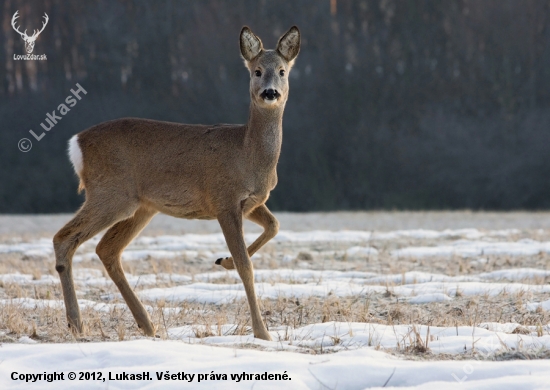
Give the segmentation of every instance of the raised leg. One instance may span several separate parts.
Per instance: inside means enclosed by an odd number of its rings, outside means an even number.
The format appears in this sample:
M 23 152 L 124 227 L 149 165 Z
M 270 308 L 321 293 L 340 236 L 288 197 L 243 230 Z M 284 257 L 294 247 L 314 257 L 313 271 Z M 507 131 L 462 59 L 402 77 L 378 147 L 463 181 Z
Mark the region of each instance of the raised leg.
M 105 202 L 97 202 L 87 199 L 85 203 L 72 220 L 67 223 L 54 237 L 53 241 L 56 258 L 56 269 L 59 274 L 63 292 L 67 318 L 69 326 L 74 333 L 78 334 L 82 332 L 82 324 L 80 312 L 76 296 L 72 274 L 72 259 L 75 252 L 80 245 L 101 231 L 107 228 L 118 221 L 130 217 L 135 210 L 135 206 L 127 203 L 118 207 L 105 207 Z
M 264 228 L 264 232 L 246 249 L 250 257 L 255 253 L 278 233 L 279 228 L 279 224 L 277 220 L 269 210 L 265 204 L 263 204 L 252 211 L 246 218 L 256 223 Z M 233 269 L 235 268 L 233 260 L 231 257 L 216 259 L 216 263 L 227 269 Z
M 121 262 L 121 255 L 124 249 L 132 240 L 149 222 L 157 211 L 140 207 L 132 217 L 117 223 L 108 230 L 103 237 L 96 248 L 96 252 L 103 263 L 109 275 L 118 288 L 131 311 L 139 327 L 143 330 L 146 335 L 151 336 L 155 336 L 155 328 L 151 321 L 149 316 L 139 299 L 131 288 L 124 274 Z
M 253 331 L 255 337 L 266 340 L 272 340 L 262 319 L 254 285 L 253 267 L 249 257 L 243 236 L 242 223 L 242 211 L 239 206 L 222 213 L 218 216 L 218 220 L 222 229 L 226 242 L 234 260 L 235 267 L 243 283 L 250 309 L 251 314 Z

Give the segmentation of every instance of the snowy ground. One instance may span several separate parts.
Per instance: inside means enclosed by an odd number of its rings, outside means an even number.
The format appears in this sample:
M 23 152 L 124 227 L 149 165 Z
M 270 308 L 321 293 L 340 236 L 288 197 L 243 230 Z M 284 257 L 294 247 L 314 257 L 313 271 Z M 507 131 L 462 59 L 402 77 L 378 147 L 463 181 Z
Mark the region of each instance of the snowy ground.
M 128 279 L 148 309 L 158 329 L 158 338 L 143 338 L 115 287 L 107 277 L 94 250 L 100 236 L 83 245 L 74 258 L 77 293 L 87 330 L 84 336 L 76 340 L 67 332 L 62 297 L 54 265 L 51 236 L 68 216 L 44 217 L 0 217 L 0 388 L 179 388 L 183 386 L 191 388 L 261 388 L 355 389 L 385 387 L 420 388 L 549 388 L 550 376 L 550 228 L 544 214 L 496 214 L 448 213 L 375 213 L 370 223 L 368 212 L 300 215 L 284 214 L 281 218 L 282 232 L 254 257 L 257 292 L 262 301 L 263 316 L 275 341 L 267 342 L 250 337 L 249 315 L 238 275 L 214 265 L 214 259 L 227 255 L 224 239 L 214 222 L 196 224 L 157 221 L 128 247 L 122 256 Z M 63 378 L 51 383 L 36 374 L 63 373 Z M 124 374 L 140 374 L 148 371 L 150 378 L 123 381 Z M 259 229 L 246 225 L 248 243 L 256 237 Z M 172 381 L 163 376 L 177 374 Z M 67 377 L 74 372 L 76 380 Z

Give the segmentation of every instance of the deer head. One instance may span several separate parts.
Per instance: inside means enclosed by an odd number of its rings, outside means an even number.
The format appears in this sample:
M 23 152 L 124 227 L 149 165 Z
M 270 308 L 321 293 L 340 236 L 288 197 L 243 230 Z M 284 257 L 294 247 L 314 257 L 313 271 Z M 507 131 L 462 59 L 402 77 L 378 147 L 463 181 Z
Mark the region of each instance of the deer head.
M 28 54 L 32 53 L 34 48 L 35 42 L 37 38 L 44 29 L 48 22 L 49 18 L 46 12 L 43 17 L 45 20 L 41 29 L 39 30 L 34 30 L 33 36 L 28 36 L 26 33 L 27 29 L 22 33 L 16 25 L 16 20 L 19 16 L 18 11 L 12 16 L 11 24 L 13 29 L 19 33 L 25 42 L 25 47 Z
M 260 39 L 246 25 L 241 31 L 240 42 L 241 54 L 245 62 L 245 66 L 249 69 L 251 78 L 250 87 L 251 98 L 253 103 L 265 108 L 269 107 L 274 108 L 283 106 L 287 99 L 289 90 L 288 75 L 300 50 L 300 32 L 296 26 L 291 27 L 279 40 L 275 50 L 265 50 Z

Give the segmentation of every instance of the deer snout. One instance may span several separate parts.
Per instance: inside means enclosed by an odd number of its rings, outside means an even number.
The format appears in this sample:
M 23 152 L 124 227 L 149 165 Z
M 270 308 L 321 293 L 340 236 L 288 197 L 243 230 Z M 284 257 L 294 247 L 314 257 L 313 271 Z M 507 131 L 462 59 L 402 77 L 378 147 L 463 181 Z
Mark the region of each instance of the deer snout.
M 267 89 L 263 91 L 261 95 L 262 98 L 268 100 L 273 100 L 277 99 L 280 95 L 277 90 L 273 89 Z

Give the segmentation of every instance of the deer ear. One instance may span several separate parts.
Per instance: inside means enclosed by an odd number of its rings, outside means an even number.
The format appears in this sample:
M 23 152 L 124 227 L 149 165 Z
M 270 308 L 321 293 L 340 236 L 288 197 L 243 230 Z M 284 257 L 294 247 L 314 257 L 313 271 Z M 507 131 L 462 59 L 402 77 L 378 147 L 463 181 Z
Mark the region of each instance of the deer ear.
M 292 64 L 293 60 L 297 57 L 300 49 L 300 34 L 299 30 L 296 26 L 292 26 L 279 40 L 277 46 L 277 52 L 285 59 Z
M 245 26 L 241 29 L 240 40 L 240 46 L 241 54 L 245 61 L 249 62 L 259 55 L 263 48 L 261 40 L 253 33 L 249 27 Z

